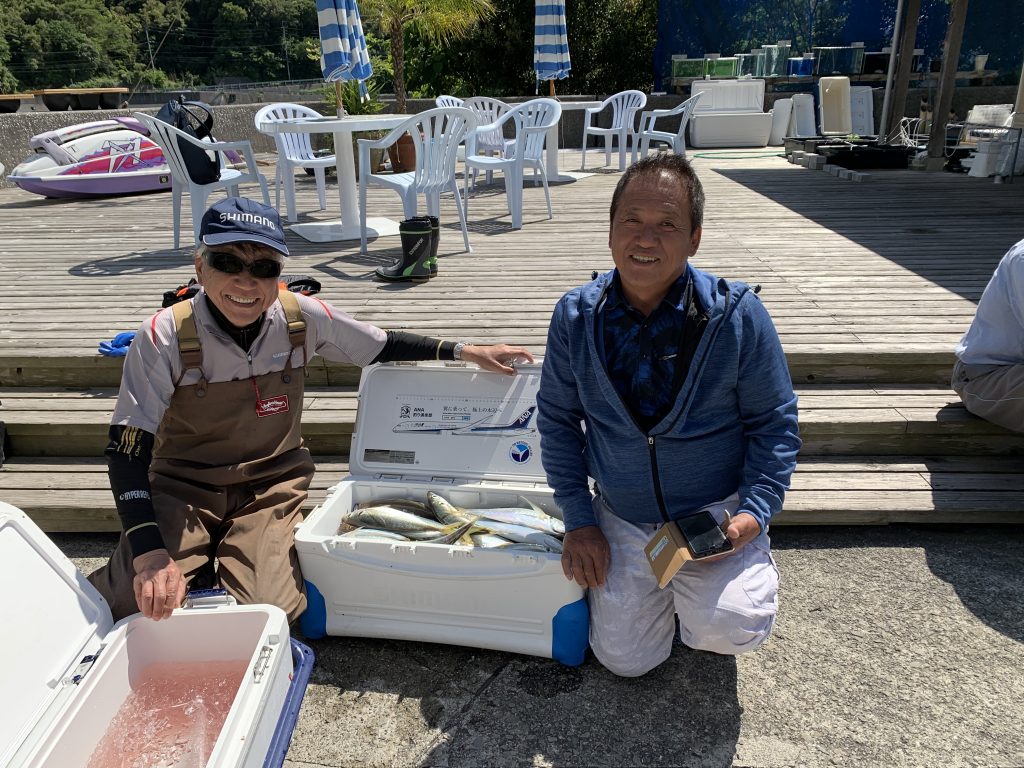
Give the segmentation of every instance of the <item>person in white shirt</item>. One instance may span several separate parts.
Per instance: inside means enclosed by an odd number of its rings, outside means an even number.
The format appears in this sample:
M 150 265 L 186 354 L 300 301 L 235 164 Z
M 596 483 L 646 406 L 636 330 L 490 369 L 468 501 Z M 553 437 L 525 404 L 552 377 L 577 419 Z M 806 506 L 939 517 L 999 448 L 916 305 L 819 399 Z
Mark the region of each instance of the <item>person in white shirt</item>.
M 984 291 L 972 323 L 955 349 L 957 359 L 952 378 L 952 386 L 968 410 L 975 415 L 1016 432 L 1024 432 L 1024 240 L 1020 240 L 1004 255 Z

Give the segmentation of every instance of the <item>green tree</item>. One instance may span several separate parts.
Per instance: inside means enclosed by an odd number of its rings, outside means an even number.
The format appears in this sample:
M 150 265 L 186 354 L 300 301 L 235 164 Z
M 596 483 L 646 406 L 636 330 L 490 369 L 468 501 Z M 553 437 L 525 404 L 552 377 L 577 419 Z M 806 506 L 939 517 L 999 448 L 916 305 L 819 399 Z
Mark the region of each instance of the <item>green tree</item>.
M 419 35 L 435 44 L 444 44 L 451 40 L 465 37 L 481 19 L 485 18 L 493 12 L 492 0 L 363 0 L 360 7 L 362 17 L 365 22 L 376 26 L 390 41 L 391 55 L 394 74 L 394 89 L 399 113 L 406 113 L 407 88 L 406 83 L 405 28 L 408 26 L 416 30 Z

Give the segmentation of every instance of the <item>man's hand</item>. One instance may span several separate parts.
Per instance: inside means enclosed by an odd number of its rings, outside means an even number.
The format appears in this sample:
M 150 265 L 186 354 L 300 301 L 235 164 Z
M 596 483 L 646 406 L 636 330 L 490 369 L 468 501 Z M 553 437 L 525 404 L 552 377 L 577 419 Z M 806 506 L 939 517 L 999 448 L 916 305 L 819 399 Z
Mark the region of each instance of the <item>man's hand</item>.
M 733 546 L 733 552 L 737 551 L 756 538 L 760 535 L 761 531 L 760 527 L 756 519 L 750 513 L 742 512 L 732 517 L 726 529 L 726 534 Z
M 133 563 L 136 574 L 133 581 L 134 593 L 139 610 L 147 617 L 156 620 L 170 617 L 173 610 L 181 605 L 186 593 L 186 585 L 179 568 L 166 549 L 157 549 L 134 558 Z
M 474 362 L 483 369 L 510 375 L 515 373 L 514 362 L 533 362 L 534 358 L 530 352 L 524 348 L 505 344 L 488 346 L 470 345 L 464 346 L 461 353 L 461 358 L 467 361 Z
M 598 526 L 594 525 L 580 528 L 567 532 L 564 537 L 561 561 L 564 574 L 569 581 L 575 580 L 581 587 L 596 587 L 603 586 L 610 564 L 610 551 L 608 542 Z

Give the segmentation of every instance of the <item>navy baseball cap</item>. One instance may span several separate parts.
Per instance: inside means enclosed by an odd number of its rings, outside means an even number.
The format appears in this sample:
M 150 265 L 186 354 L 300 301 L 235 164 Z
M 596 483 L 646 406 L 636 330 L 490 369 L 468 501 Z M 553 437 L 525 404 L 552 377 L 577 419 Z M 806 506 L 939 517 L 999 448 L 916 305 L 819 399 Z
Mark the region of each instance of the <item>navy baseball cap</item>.
M 201 241 L 207 246 L 246 242 L 253 242 L 267 246 L 288 257 L 289 252 L 285 242 L 281 218 L 275 209 L 248 198 L 230 197 L 211 206 L 203 216 L 200 231 Z

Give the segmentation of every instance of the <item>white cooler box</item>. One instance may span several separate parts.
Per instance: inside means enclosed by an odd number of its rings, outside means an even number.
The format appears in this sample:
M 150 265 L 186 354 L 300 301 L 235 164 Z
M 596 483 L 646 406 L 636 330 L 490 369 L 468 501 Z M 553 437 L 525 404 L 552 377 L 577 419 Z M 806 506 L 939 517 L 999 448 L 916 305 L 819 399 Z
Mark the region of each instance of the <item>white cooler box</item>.
M 583 589 L 564 577 L 557 553 L 476 548 L 470 546 L 346 539 L 337 535 L 343 517 L 358 503 L 396 497 L 426 501 L 427 490 L 434 490 L 455 505 L 468 508 L 518 506 L 519 495 L 554 514 L 553 491 L 544 483 L 536 418 L 536 394 L 540 376 L 540 365 L 521 366 L 515 377 L 492 373 L 462 363 L 389 363 L 364 369 L 360 383 L 357 421 L 350 457 L 350 473 L 296 529 L 296 545 L 310 603 L 299 624 L 305 636 L 315 639 L 327 634 L 436 642 L 508 651 L 553 658 L 571 667 L 581 663 L 588 644 L 589 614 Z
M 735 147 L 763 147 L 767 145 L 772 127 L 772 114 L 764 111 L 765 80 L 760 79 L 741 79 L 737 80 L 699 80 L 692 83 L 691 94 L 701 93 L 702 97 L 697 103 L 689 122 L 690 147 L 698 148 Z
M 0 768 L 85 768 L 115 715 L 138 684 L 160 664 L 166 680 L 178 683 L 166 663 L 182 669 L 193 663 L 214 662 L 245 672 L 209 755 L 184 751 L 173 761 L 154 762 L 150 768 L 201 765 L 211 768 L 281 766 L 312 666 L 312 651 L 290 639 L 286 615 L 278 608 L 267 605 L 239 606 L 217 594 L 196 599 L 197 607 L 177 609 L 169 619 L 156 622 L 137 614 L 114 624 L 108 606 L 96 590 L 25 513 L 0 502 L 0 583 L 3 589 L 3 696 L 0 700 Z M 118 756 L 136 754 L 140 746 L 125 741 L 117 745 Z M 186 708 L 193 734 L 202 726 L 200 713 Z

